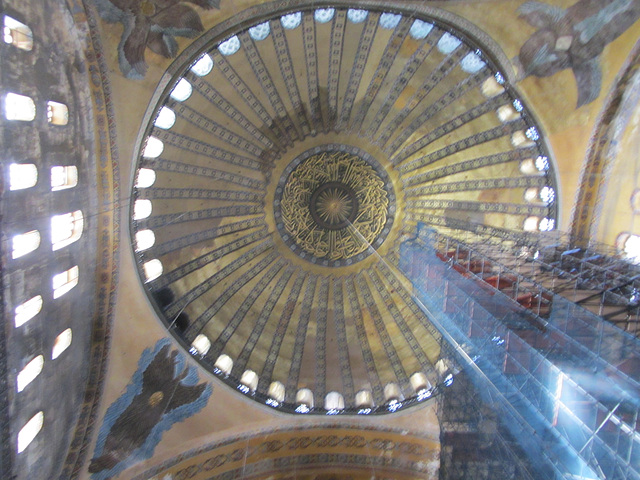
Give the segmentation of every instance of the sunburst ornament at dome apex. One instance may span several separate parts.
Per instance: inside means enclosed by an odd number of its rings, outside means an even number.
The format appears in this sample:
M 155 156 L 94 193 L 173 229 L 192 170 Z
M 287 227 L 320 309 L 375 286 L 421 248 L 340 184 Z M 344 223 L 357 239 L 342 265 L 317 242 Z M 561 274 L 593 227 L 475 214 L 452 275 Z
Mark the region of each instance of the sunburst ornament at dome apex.
M 345 147 L 340 149 L 325 145 L 307 152 L 299 157 L 285 170 L 276 193 L 275 212 L 279 230 L 283 239 L 296 254 L 312 262 L 330 266 L 348 265 L 367 256 L 383 242 L 393 217 L 394 196 L 384 170 L 368 155 L 354 148 Z

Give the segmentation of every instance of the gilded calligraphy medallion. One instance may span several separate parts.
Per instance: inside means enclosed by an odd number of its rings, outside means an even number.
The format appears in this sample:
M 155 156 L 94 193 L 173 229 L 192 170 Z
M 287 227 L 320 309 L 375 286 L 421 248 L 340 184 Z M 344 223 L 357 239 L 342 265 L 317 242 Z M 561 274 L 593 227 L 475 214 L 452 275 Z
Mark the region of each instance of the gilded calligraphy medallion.
M 276 192 L 275 213 L 278 228 L 282 237 L 292 250 L 300 256 L 314 263 L 329 266 L 349 265 L 366 257 L 382 244 L 393 218 L 395 196 L 386 172 L 371 156 L 355 148 L 338 145 L 326 145 L 306 152 L 289 165 L 281 178 Z

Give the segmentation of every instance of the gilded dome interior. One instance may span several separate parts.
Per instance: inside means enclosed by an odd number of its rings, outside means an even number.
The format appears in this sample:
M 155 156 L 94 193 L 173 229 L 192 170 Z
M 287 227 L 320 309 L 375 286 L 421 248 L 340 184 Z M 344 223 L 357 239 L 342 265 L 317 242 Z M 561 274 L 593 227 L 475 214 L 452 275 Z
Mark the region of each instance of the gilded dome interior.
M 410 379 L 416 372 L 438 385 L 434 367 L 439 358 L 439 336 L 416 303 L 409 286 L 398 266 L 398 244 L 415 235 L 418 221 L 461 236 L 466 231 L 553 230 L 556 214 L 553 166 L 533 117 L 491 55 L 467 35 L 430 18 L 389 11 L 325 8 L 282 13 L 214 39 L 194 54 L 176 59 L 178 74 L 159 91 L 144 129 L 132 206 L 134 242 L 144 283 L 166 326 L 204 365 L 241 391 L 265 402 L 284 389 L 275 403 L 296 406 L 299 392 L 313 393 L 307 405 L 321 408 L 328 392 L 338 392 L 348 408 L 387 405 L 390 399 L 416 398 Z M 356 393 L 365 391 L 372 399 L 358 405 Z

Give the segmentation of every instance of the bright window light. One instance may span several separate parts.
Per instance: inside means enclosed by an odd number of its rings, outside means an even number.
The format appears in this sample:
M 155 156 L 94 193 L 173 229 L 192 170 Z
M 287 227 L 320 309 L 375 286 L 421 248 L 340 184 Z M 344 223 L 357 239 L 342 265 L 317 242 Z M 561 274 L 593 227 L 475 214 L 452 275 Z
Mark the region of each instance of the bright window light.
M 451 53 L 456 50 L 461 43 L 462 43 L 460 39 L 449 33 L 445 32 L 442 36 L 438 42 L 437 46 L 439 51 L 444 54 L 447 55 Z
M 157 259 L 153 259 L 143 264 L 143 268 L 145 275 L 146 279 L 145 283 L 150 282 L 156 279 L 162 275 L 163 271 L 163 267 L 161 262 Z
M 470 74 L 474 74 L 480 71 L 486 64 L 477 53 L 470 52 L 460 62 L 462 70 Z
M 31 51 L 33 47 L 33 35 L 31 29 L 26 25 L 9 16 L 5 15 L 4 17 L 3 34 L 4 42 L 15 46 L 20 49 L 27 51 Z
M 417 40 L 421 40 L 425 38 L 430 33 L 433 28 L 433 24 L 417 19 L 415 19 L 410 29 L 410 33 L 411 37 Z
M 332 20 L 334 16 L 335 12 L 335 8 L 325 8 L 323 9 L 317 9 L 314 13 L 314 17 L 317 23 L 326 23 Z
M 143 150 L 142 156 L 146 158 L 156 158 L 163 152 L 164 146 L 163 142 L 159 139 L 153 136 L 149 136 L 147 140 L 146 144 Z
M 133 220 L 140 220 L 149 217 L 152 212 L 152 204 L 150 200 L 146 199 L 137 199 L 134 204 L 134 209 Z
M 156 179 L 156 174 L 154 170 L 146 168 L 139 168 L 138 174 L 135 186 L 137 188 L 147 188 L 153 185 Z
M 68 328 L 65 330 L 56 337 L 52 350 L 51 358 L 53 360 L 57 358 L 71 345 L 72 339 L 72 332 L 71 328 Z
M 35 438 L 42 428 L 44 419 L 44 415 L 42 411 L 40 411 L 30 419 L 18 433 L 17 444 L 17 452 L 18 454 L 24 451 Z
M 325 410 L 342 410 L 345 408 L 345 404 L 343 396 L 338 392 L 333 391 L 328 393 L 325 397 L 324 406 Z
M 350 21 L 355 24 L 363 22 L 367 17 L 368 16 L 368 12 L 367 10 L 355 9 L 349 9 L 347 12 L 347 16 Z
M 531 188 L 526 189 L 524 193 L 524 199 L 529 203 L 535 202 L 539 197 L 539 189 L 535 187 L 531 187 Z
M 186 79 L 182 78 L 179 81 L 173 89 L 170 94 L 171 98 L 177 101 L 181 102 L 187 100 L 191 95 L 193 90 L 191 85 Z
M 555 191 L 552 187 L 546 186 L 544 186 L 540 191 L 540 199 L 547 204 L 550 204 L 554 202 L 555 198 Z
M 203 334 L 198 334 L 194 340 L 191 345 L 190 352 L 192 354 L 198 354 L 204 356 L 209 350 L 211 346 L 211 342 L 207 336 Z
M 60 249 L 78 240 L 82 234 L 84 223 L 82 211 L 78 210 L 73 212 L 61 215 L 56 215 L 51 218 L 51 232 L 52 250 L 55 251 Z
M 268 21 L 249 28 L 249 34 L 252 39 L 256 41 L 261 41 L 267 38 L 270 32 L 270 26 Z
M 530 216 L 525 219 L 523 226 L 523 230 L 526 231 L 534 231 L 538 229 L 538 225 L 540 221 L 539 217 L 535 216 Z
M 15 327 L 17 328 L 23 325 L 30 320 L 36 315 L 40 312 L 43 304 L 43 300 L 41 296 L 37 295 L 23 303 L 15 308 L 15 315 L 14 319 Z
M 629 260 L 635 263 L 640 263 L 640 236 L 634 235 L 628 235 L 623 245 L 623 249 L 624 253 Z
M 543 218 L 540 222 L 539 227 L 540 231 L 550 231 L 554 229 L 555 227 L 555 219 Z
M 379 22 L 380 26 L 385 29 L 394 29 L 399 23 L 403 15 L 385 12 L 380 15 Z
M 78 284 L 79 270 L 77 265 L 70 269 L 54 276 L 52 279 L 53 298 L 56 299 L 62 296 L 72 289 Z
M 12 258 L 15 259 L 27 254 L 37 249 L 40 244 L 40 234 L 36 229 L 23 234 L 15 235 L 12 239 L 12 244 L 13 248 L 12 253 Z
M 28 385 L 42 372 L 44 364 L 44 359 L 43 355 L 39 355 L 33 359 L 21 370 L 17 376 L 17 387 L 16 385 L 17 392 L 21 392 Z
M 238 37 L 234 35 L 225 41 L 219 44 L 218 49 L 221 54 L 227 56 L 233 55 L 235 53 L 239 50 L 241 45 Z
M 51 186 L 52 192 L 75 187 L 78 182 L 78 171 L 76 166 L 53 166 L 51 169 Z
M 69 113 L 68 108 L 65 104 L 57 102 L 51 101 L 47 101 L 47 116 L 48 122 L 54 125 L 67 125 L 69 118 Z
M 199 58 L 191 68 L 191 71 L 195 74 L 201 77 L 206 75 L 211 72 L 214 64 L 212 59 L 209 55 L 205 53 Z
M 14 164 L 10 164 L 9 170 L 10 186 L 11 191 L 30 188 L 36 185 L 38 177 L 38 172 L 35 164 Z
M 289 14 L 283 15 L 280 20 L 283 28 L 288 29 L 295 29 L 300 25 L 302 17 L 302 12 L 296 12 Z
M 171 128 L 175 124 L 176 118 L 174 111 L 164 105 L 160 110 L 154 122 L 154 126 L 166 130 Z
M 31 121 L 35 119 L 36 111 L 36 107 L 34 102 L 30 97 L 10 92 L 5 95 L 5 117 L 7 120 L 22 121 Z
M 153 246 L 155 242 L 155 236 L 152 230 L 147 229 L 136 232 L 135 236 L 136 240 L 136 251 L 138 252 L 146 250 Z

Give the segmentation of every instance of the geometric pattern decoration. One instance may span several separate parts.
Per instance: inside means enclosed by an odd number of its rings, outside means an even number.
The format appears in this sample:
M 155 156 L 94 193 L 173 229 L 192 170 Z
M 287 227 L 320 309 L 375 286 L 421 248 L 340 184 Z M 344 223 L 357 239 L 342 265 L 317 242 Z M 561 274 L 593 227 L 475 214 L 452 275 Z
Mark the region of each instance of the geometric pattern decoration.
M 285 242 L 292 250 L 302 257 L 325 266 L 349 265 L 365 257 L 382 244 L 390 229 L 395 209 L 395 196 L 391 182 L 383 168 L 365 152 L 347 153 L 344 146 L 323 145 L 315 148 L 294 160 L 283 172 L 276 190 L 274 213 L 277 228 Z
M 524 230 L 553 229 L 557 210 L 553 161 L 544 144 L 543 134 L 527 107 L 485 48 L 449 26 L 411 12 L 336 8 L 331 12 L 305 9 L 259 16 L 176 61 L 174 78 L 160 92 L 142 132 L 137 169 L 155 172 L 154 184 L 132 188 L 132 198 L 151 201 L 151 215 L 132 221 L 132 243 L 137 231 L 152 230 L 155 244 L 136 253 L 143 283 L 159 315 L 171 333 L 192 351 L 201 364 L 245 395 L 288 412 L 334 414 L 387 411 L 403 408 L 419 395 L 410 380 L 415 373 L 425 374 L 432 386 L 440 382 L 434 367 L 439 358 L 439 336 L 419 306 L 398 267 L 399 244 L 415 233 L 418 221 L 458 238 L 470 231 L 511 238 L 525 235 Z M 157 278 L 146 278 L 142 265 L 157 259 L 163 271 Z M 190 68 L 206 53 L 214 63 L 211 71 L 204 74 Z M 328 407 L 324 397 L 331 392 L 340 393 L 345 409 Z M 176 116 L 173 125 L 155 122 L 155 117 L 170 110 Z

